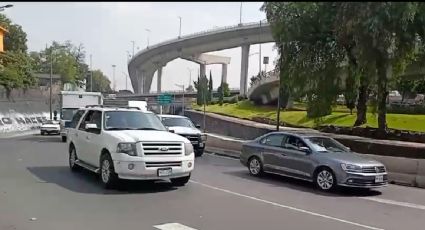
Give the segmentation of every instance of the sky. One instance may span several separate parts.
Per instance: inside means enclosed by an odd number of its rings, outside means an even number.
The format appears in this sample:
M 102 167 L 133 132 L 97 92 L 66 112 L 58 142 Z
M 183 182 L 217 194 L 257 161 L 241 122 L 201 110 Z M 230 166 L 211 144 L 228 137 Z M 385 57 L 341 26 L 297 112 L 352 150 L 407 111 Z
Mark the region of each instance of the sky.
M 115 90 L 126 89 L 126 78 L 128 89 L 132 90 L 130 80 L 126 77 L 128 73 L 127 64 L 127 52 L 133 53 L 133 45 L 131 41 L 135 41 L 135 54 L 139 50 L 146 48 L 148 37 L 150 45 L 178 37 L 179 31 L 179 15 L 182 19 L 181 28 L 182 36 L 220 27 L 236 25 L 239 23 L 241 2 L 46 2 L 42 3 L 30 2 L 2 2 L 1 5 L 11 4 L 15 7 L 5 9 L 2 13 L 8 16 L 13 22 L 22 26 L 27 35 L 29 51 L 40 51 L 53 41 L 64 42 L 68 40 L 76 45 L 83 44 L 86 52 L 86 63 L 89 64 L 89 55 L 92 54 L 92 63 L 93 69 L 100 69 L 111 81 L 111 87 L 113 87 L 113 65 L 115 65 Z M 190 74 L 192 82 L 197 78 L 200 66 L 187 60 L 177 59 L 168 63 L 163 69 L 162 90 L 180 90 L 175 84 L 189 85 Z M 241 57 L 241 48 L 234 48 L 209 53 L 230 57 L 231 61 L 228 67 L 228 81 L 230 88 L 239 88 Z M 259 10 L 263 2 L 242 2 L 242 23 L 257 22 L 266 18 L 265 13 Z M 248 77 L 255 75 L 259 72 L 259 45 L 251 45 L 250 52 Z M 263 64 L 262 68 L 272 69 L 278 53 L 274 48 L 274 43 L 266 43 L 261 46 L 263 56 L 270 56 L 270 63 L 266 68 Z M 207 65 L 207 74 L 212 73 L 214 89 L 219 86 L 221 79 L 221 65 Z M 156 91 L 156 73 L 150 91 Z M 192 69 L 191 74 L 188 68 Z

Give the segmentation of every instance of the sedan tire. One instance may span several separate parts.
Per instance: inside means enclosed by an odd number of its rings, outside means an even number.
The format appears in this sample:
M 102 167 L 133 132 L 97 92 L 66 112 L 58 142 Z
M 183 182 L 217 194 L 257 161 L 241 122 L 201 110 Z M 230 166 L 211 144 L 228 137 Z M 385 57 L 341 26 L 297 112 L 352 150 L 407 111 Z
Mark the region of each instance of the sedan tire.
M 326 167 L 325 167 L 318 169 L 315 175 L 314 181 L 316 185 L 320 190 L 325 191 L 331 191 L 335 189 L 337 185 L 337 183 L 335 175 L 332 171 L 332 170 Z
M 262 176 L 264 172 L 263 171 L 263 165 L 261 161 L 258 157 L 254 156 L 250 158 L 248 162 L 248 168 L 251 175 L 256 176 Z

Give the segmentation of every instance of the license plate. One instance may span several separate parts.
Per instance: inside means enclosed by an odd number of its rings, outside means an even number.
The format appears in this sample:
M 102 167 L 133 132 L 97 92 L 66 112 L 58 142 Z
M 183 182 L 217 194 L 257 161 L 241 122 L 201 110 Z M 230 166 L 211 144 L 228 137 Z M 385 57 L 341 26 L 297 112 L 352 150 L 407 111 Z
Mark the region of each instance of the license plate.
M 172 168 L 161 168 L 163 169 L 158 169 L 158 175 L 159 177 L 170 176 L 172 173 Z
M 375 183 L 382 183 L 384 179 L 383 176 L 384 175 L 379 175 L 375 177 Z

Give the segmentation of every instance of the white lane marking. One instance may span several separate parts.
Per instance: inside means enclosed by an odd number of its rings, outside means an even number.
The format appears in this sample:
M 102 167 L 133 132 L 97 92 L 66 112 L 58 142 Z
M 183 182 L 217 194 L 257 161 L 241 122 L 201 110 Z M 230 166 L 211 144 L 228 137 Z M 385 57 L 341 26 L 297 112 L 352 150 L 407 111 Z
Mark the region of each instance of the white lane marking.
M 393 205 L 405 207 L 412 208 L 416 209 L 425 210 L 425 206 L 423 205 L 421 205 L 405 202 L 396 201 L 392 200 L 384 199 L 373 197 L 358 197 L 361 199 L 378 202 L 381 203 Z
M 294 211 L 303 213 L 328 219 L 348 224 L 360 227 L 367 229 L 376 230 L 384 230 L 384 229 L 366 225 L 341 219 L 334 217 L 322 214 L 309 211 L 285 205 L 270 201 L 251 196 L 246 195 L 228 190 L 216 187 L 199 182 L 192 180 L 190 180 L 190 182 L 206 187 L 212 189 L 220 191 L 234 195 L 261 202 L 275 206 L 288 209 Z
M 198 230 L 178 223 L 167 223 L 165 224 L 153 226 L 154 227 L 161 230 Z
M 216 157 L 219 158 L 228 159 L 238 161 L 240 160 L 235 158 L 225 156 L 217 155 L 216 153 L 212 152 L 207 152 L 209 153 L 205 153 L 208 154 L 210 156 Z

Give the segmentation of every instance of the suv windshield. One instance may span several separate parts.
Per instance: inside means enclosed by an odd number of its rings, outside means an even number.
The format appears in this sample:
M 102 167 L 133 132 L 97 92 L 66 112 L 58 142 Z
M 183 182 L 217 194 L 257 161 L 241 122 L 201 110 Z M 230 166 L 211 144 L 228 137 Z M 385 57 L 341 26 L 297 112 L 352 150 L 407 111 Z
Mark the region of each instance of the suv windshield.
M 76 108 L 66 108 L 62 109 L 61 115 L 61 119 L 64 120 L 72 120 L 72 118 L 75 113 L 78 109 Z
M 182 127 L 189 127 L 193 128 L 195 127 L 191 121 L 189 119 L 185 118 L 167 117 L 163 117 L 162 120 L 163 124 L 168 127 L 173 127 L 177 126 Z
M 46 120 L 48 121 L 44 121 L 43 124 L 58 124 L 58 122 L 56 121 L 50 120 Z
M 145 113 L 137 111 L 109 111 L 105 113 L 104 126 L 105 130 L 157 130 L 164 131 L 166 130 L 164 126 L 156 115 L 151 113 Z
M 323 137 L 311 137 L 305 139 L 308 141 L 315 151 L 320 152 L 325 152 L 329 151 L 334 152 L 348 152 L 345 146 L 342 145 L 342 144 L 331 138 Z

